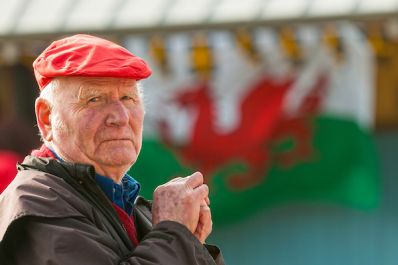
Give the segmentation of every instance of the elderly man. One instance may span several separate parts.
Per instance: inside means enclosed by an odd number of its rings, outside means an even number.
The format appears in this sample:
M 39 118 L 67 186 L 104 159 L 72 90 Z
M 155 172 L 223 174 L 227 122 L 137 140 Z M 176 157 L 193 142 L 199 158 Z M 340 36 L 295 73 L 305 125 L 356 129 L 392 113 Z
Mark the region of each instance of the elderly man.
M 144 61 L 123 48 L 109 41 L 88 35 L 75 35 L 52 43 L 33 63 L 36 78 L 41 92 L 35 103 L 37 122 L 44 145 L 31 153 L 18 168 L 19 172 L 14 180 L 0 197 L 0 264 L 28 264 L 32 265 L 57 264 L 191 264 L 223 264 L 222 256 L 216 247 L 204 244 L 212 228 L 207 186 L 203 182 L 203 176 L 198 172 L 184 178 L 177 178 L 155 189 L 152 205 L 138 195 L 140 185 L 126 173 L 136 160 L 141 148 L 144 113 L 141 88 L 137 82 L 149 76 L 151 71 Z

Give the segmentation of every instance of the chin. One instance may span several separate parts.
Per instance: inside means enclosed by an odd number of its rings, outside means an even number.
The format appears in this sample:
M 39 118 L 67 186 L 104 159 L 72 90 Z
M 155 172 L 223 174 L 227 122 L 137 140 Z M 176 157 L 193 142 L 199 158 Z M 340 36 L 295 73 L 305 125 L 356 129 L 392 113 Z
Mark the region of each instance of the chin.
M 105 162 L 108 164 L 116 166 L 130 166 L 134 163 L 135 163 L 137 157 L 136 156 L 134 150 L 133 152 L 129 151 L 131 152 L 112 152 L 106 156 Z
M 128 165 L 130 166 L 136 161 L 138 154 L 134 145 L 130 143 L 131 144 L 125 144 L 121 145 L 116 142 L 108 142 L 107 144 L 103 144 L 96 150 L 95 155 L 98 159 L 98 160 L 102 160 L 105 164 L 117 166 Z

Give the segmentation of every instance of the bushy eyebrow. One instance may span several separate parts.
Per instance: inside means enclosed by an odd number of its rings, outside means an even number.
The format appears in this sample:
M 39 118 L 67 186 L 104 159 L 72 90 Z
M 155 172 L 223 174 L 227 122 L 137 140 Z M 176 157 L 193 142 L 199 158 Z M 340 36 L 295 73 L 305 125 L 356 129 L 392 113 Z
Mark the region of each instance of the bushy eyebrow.
M 93 87 L 83 85 L 79 86 L 77 97 L 77 99 L 78 101 L 88 99 L 89 97 L 96 96 L 106 95 L 107 93 L 100 89 Z M 139 96 L 139 90 L 137 86 L 136 87 L 135 85 L 134 90 L 128 91 L 125 92 L 126 95 L 133 97 Z
M 82 85 L 82 86 L 79 87 L 79 89 L 77 97 L 78 100 L 85 99 L 86 99 L 91 96 L 96 96 L 101 95 L 106 93 L 98 89 L 91 87 L 87 87 Z

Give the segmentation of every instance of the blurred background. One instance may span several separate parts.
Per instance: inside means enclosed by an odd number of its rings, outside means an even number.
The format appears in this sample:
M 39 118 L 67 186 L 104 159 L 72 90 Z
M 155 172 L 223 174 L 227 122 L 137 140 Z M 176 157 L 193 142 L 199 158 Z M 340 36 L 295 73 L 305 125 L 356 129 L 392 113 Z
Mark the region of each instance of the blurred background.
M 142 194 L 149 198 L 156 186 L 176 176 L 183 176 L 197 170 L 203 171 L 209 185 L 214 225 L 214 231 L 208 242 L 221 246 L 228 265 L 252 264 L 293 265 L 387 265 L 398 264 L 398 209 L 396 153 L 398 142 L 398 0 L 189 0 L 0 0 L 0 189 L 4 188 L 15 172 L 14 164 L 40 145 L 34 114 L 34 101 L 38 93 L 31 65 L 34 59 L 52 40 L 77 33 L 98 35 L 118 43 L 147 60 L 154 72 L 151 78 L 144 81 L 146 112 L 143 147 L 138 161 L 129 172 L 142 183 Z

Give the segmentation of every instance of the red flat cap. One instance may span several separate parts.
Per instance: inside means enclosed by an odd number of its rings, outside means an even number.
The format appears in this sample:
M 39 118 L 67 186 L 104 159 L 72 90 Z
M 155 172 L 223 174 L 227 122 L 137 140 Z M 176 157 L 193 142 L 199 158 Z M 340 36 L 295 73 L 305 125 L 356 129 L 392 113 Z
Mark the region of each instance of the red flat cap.
M 36 79 L 41 91 L 54 77 L 63 76 L 109 77 L 128 78 L 138 80 L 145 79 L 151 75 L 151 70 L 144 60 L 134 55 L 124 48 L 110 41 L 89 35 L 79 34 L 55 41 L 41 53 L 33 63 L 33 67 Z

